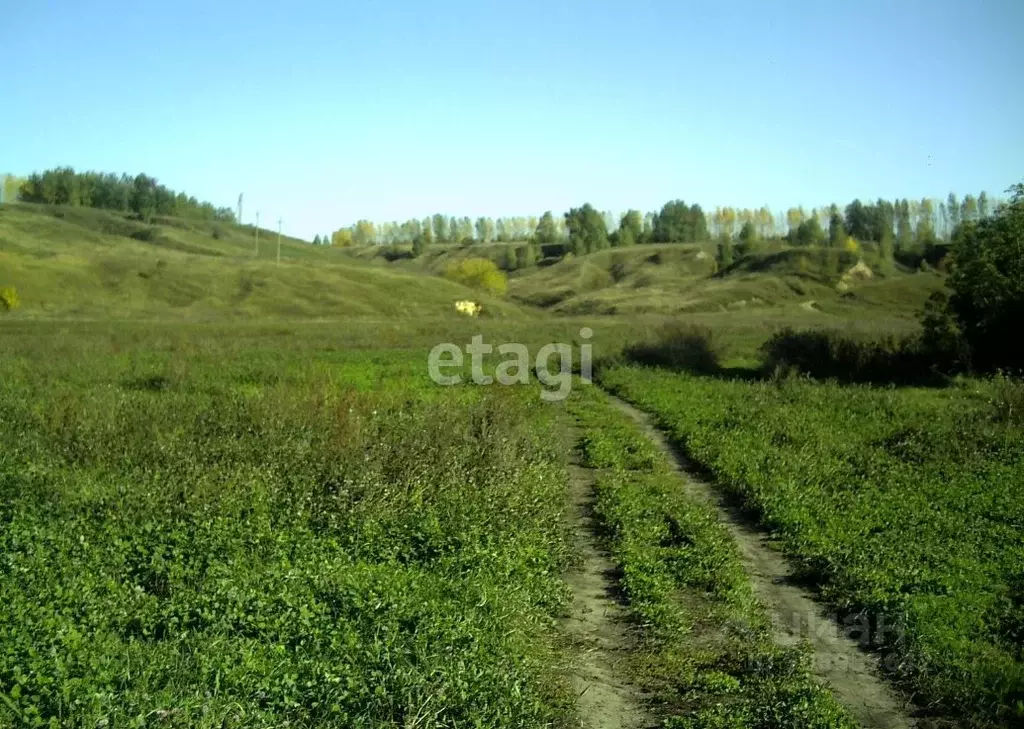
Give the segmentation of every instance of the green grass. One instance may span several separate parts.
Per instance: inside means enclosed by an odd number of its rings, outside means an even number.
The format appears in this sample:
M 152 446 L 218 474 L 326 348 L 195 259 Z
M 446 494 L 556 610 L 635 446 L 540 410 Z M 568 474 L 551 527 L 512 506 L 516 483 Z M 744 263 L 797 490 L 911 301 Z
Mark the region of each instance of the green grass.
M 0 285 L 14 285 L 24 305 L 18 315 L 25 318 L 58 317 L 109 319 L 173 319 L 182 320 L 347 318 L 355 316 L 455 318 L 454 301 L 469 298 L 482 302 L 487 316 L 530 316 L 519 307 L 475 292 L 453 282 L 415 272 L 386 269 L 358 261 L 336 250 L 284 238 L 280 266 L 276 262 L 276 234 L 261 230 L 260 258 L 254 257 L 253 230 L 249 227 L 159 218 L 149 225 L 106 210 L 14 204 L 0 206 Z
M 523 388 L 439 388 L 428 382 L 422 350 L 340 350 L 338 335 L 262 330 L 231 336 L 202 327 L 72 328 L 26 323 L 4 327 L 0 363 L 0 726 L 350 727 L 545 726 L 565 721 L 571 704 L 563 688 L 555 619 L 567 594 L 559 576 L 570 556 L 564 531 L 565 465 L 555 410 L 535 407 L 536 393 Z
M 922 272 L 882 265 L 871 245 L 860 255 L 876 274 L 871 280 L 855 281 L 845 290 L 839 285 L 844 273 L 856 263 L 859 257 L 818 248 L 796 248 L 773 241 L 744 256 L 726 271 L 718 271 L 714 244 L 650 244 L 601 251 L 512 272 L 509 284 L 509 299 L 562 316 L 685 316 L 719 314 L 790 319 L 795 326 L 845 326 L 868 320 L 886 333 L 913 327 L 915 316 L 929 295 L 942 286 L 944 277 L 935 271 Z M 471 255 L 486 257 L 503 266 L 507 248 L 518 248 L 519 244 L 492 243 L 463 246 L 433 245 L 418 259 L 401 259 L 387 264 L 379 247 L 354 248 L 344 252 L 357 260 L 374 262 L 378 267 L 411 272 L 442 273 L 448 264 Z
M 1005 385 L 968 380 L 951 389 L 878 389 L 801 381 L 748 382 L 696 377 L 637 367 L 614 367 L 601 373 L 602 384 L 657 416 L 674 441 L 777 535 L 808 578 L 820 587 L 823 598 L 845 614 L 864 610 L 876 627 L 881 620 L 891 627 L 888 640 L 876 647 L 886 654 L 885 665 L 922 705 L 969 726 L 1012 726 L 1024 720 L 1024 661 L 1021 630 L 1024 623 L 1024 542 L 1024 435 L 1017 420 L 1007 416 Z
M 598 359 L 659 331 L 667 319 L 711 327 L 726 364 L 749 364 L 774 328 L 825 326 L 855 335 L 908 332 L 923 297 L 943 282 L 939 274 L 895 272 L 838 292 L 826 271 L 770 250 L 717 277 L 698 246 L 646 246 L 603 252 L 513 274 L 509 301 L 490 299 L 432 274 L 477 249 L 435 248 L 422 260 L 389 264 L 285 239 L 279 267 L 270 232 L 254 260 L 251 228 L 166 219 L 145 223 L 104 211 L 5 204 L 0 210 L 0 285 L 15 285 L 25 306 L 0 321 L 0 725 L 141 726 L 159 719 L 172 726 L 531 726 L 562 723 L 569 715 L 554 621 L 565 595 L 558 574 L 569 557 L 561 524 L 565 463 L 557 413 L 520 388 L 435 388 L 426 377 L 426 352 L 438 342 L 466 343 L 477 333 L 492 343 L 580 343 L 579 328 L 590 326 Z M 650 410 L 728 487 L 756 507 L 834 604 L 899 616 L 909 641 L 889 647 L 900 679 L 928 704 L 978 723 L 1008 722 L 1021 716 L 1021 548 L 1019 404 L 984 384 L 962 389 L 889 391 L 798 383 L 775 385 L 704 380 L 620 366 L 604 373 L 606 383 Z M 599 508 L 645 641 L 634 668 L 677 717 L 675 726 L 801 726 L 844 722 L 828 695 L 809 681 L 801 654 L 772 647 L 731 545 L 704 508 L 680 495 L 663 462 L 632 425 L 584 395 L 578 412 L 591 429 L 586 456 L 599 469 Z M 456 316 L 453 301 L 483 300 L 485 318 Z
M 840 316 L 873 317 L 877 315 L 911 317 L 933 290 L 941 285 L 941 278 L 934 274 L 898 273 L 855 284 L 843 294 L 836 288 L 841 274 L 856 261 L 852 257 L 841 264 L 831 260 L 829 251 L 791 248 L 749 254 L 727 271 L 717 271 L 714 245 L 665 244 L 609 250 L 563 261 L 548 267 L 517 274 L 510 283 L 510 296 L 523 302 L 548 307 L 561 314 L 624 314 L 647 313 L 678 314 L 753 311 L 764 313 L 781 310 L 803 315 L 819 324 Z
M 807 656 L 798 648 L 784 649 L 773 644 L 767 619 L 754 597 L 735 544 L 710 505 L 688 497 L 664 456 L 627 416 L 618 412 L 594 388 L 581 388 L 569 403 L 584 429 L 583 450 L 586 464 L 598 470 L 596 512 L 607 533 L 613 559 L 621 571 L 620 583 L 643 640 L 631 666 L 639 681 L 652 693 L 668 727 L 679 729 L 719 729 L 743 727 L 747 729 L 838 729 L 856 726 L 827 690 L 811 678 Z

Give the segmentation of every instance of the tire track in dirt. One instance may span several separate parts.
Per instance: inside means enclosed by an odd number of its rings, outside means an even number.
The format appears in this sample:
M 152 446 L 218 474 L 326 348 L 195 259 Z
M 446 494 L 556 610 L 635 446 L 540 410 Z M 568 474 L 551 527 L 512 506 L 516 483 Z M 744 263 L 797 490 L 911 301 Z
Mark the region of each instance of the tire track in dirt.
M 770 615 L 774 640 L 781 645 L 795 645 L 807 639 L 813 652 L 812 669 L 815 676 L 830 686 L 835 696 L 865 729 L 923 729 L 934 724 L 917 721 L 912 715 L 914 711 L 882 678 L 875 658 L 859 648 L 857 641 L 845 634 L 807 590 L 793 583 L 793 570 L 784 556 L 771 545 L 768 535 L 752 526 L 724 496 L 707 482 L 693 476 L 691 464 L 654 425 L 650 415 L 609 393 L 610 399 L 617 409 L 630 416 L 668 457 L 688 493 L 714 505 L 740 550 L 744 564 L 758 598 Z
M 642 691 L 628 679 L 627 663 L 632 644 L 628 629 L 627 613 L 615 597 L 614 564 L 601 547 L 594 512 L 594 472 L 580 465 L 582 458 L 577 446 L 570 467 L 570 518 L 580 562 L 565 578 L 573 593 L 569 616 L 563 624 L 576 649 L 577 660 L 571 678 L 577 698 L 576 707 L 579 727 L 587 729 L 642 729 L 655 725 L 645 709 Z M 573 443 L 578 443 L 579 431 L 572 432 Z

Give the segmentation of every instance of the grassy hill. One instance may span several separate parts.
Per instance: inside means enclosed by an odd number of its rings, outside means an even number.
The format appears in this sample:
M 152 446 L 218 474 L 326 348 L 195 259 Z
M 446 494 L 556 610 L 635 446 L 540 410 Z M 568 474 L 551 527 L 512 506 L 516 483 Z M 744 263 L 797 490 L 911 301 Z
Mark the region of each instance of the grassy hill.
M 29 318 L 39 317 L 220 319 L 225 318 L 330 318 L 350 316 L 455 316 L 453 301 L 468 297 L 482 302 L 488 315 L 523 314 L 519 306 L 483 296 L 455 283 L 411 271 L 383 268 L 364 263 L 333 249 L 314 246 L 292 238 L 282 237 L 280 265 L 276 261 L 276 232 L 261 230 L 259 257 L 255 256 L 253 227 L 171 218 L 156 218 L 149 224 L 112 212 L 87 208 L 9 204 L 0 206 L 0 285 L 14 285 L 24 306 L 14 316 Z
M 837 317 L 858 319 L 913 319 L 930 293 L 942 286 L 943 276 L 937 272 L 882 266 L 874 250 L 865 250 L 862 256 L 812 248 L 795 248 L 779 244 L 765 244 L 763 250 L 740 257 L 729 269 L 719 272 L 714 244 L 658 244 L 606 250 L 584 256 L 544 261 L 541 265 L 510 273 L 509 297 L 517 302 L 567 316 L 620 315 L 628 316 L 733 313 L 745 312 L 766 318 L 791 317 L 806 325 L 832 325 Z M 466 246 L 432 245 L 420 259 L 400 257 L 388 262 L 396 250 L 373 247 L 347 250 L 349 256 L 394 270 L 440 273 L 452 262 L 470 256 L 483 256 L 503 265 L 507 249 L 523 245 L 497 243 Z M 862 257 L 869 270 L 855 266 Z
M 225 319 L 332 319 L 350 317 L 456 317 L 452 302 L 467 297 L 483 302 L 487 315 L 531 318 L 545 314 L 577 318 L 599 316 L 626 318 L 676 316 L 725 319 L 762 328 L 771 322 L 807 326 L 833 326 L 866 321 L 885 331 L 910 325 L 928 295 L 943 284 L 940 273 L 874 266 L 869 278 L 843 276 L 856 264 L 856 256 L 838 257 L 829 251 L 766 245 L 762 251 L 739 258 L 728 270 L 718 271 L 713 245 L 644 245 L 543 262 L 537 266 L 511 272 L 507 301 L 489 298 L 439 276 L 451 262 L 470 256 L 485 256 L 503 265 L 509 245 L 433 246 L 421 257 L 390 260 L 381 247 L 341 250 L 317 246 L 284 236 L 281 243 L 281 264 L 276 263 L 276 232 L 260 230 L 259 257 L 255 257 L 254 227 L 161 217 L 146 223 L 121 214 L 90 208 L 9 204 L 0 207 L 0 285 L 15 285 L 24 305 L 15 317 L 216 320 Z M 864 260 L 877 264 L 868 250 Z
M 656 313 L 667 314 L 798 308 L 824 315 L 910 314 L 919 310 L 928 295 L 943 284 L 940 273 L 884 269 L 866 253 L 867 267 L 856 267 L 858 257 L 816 249 L 771 249 L 743 257 L 726 270 L 719 271 L 711 245 L 676 245 L 668 244 L 608 250 L 514 275 L 509 290 L 514 299 L 567 314 L 619 314 Z

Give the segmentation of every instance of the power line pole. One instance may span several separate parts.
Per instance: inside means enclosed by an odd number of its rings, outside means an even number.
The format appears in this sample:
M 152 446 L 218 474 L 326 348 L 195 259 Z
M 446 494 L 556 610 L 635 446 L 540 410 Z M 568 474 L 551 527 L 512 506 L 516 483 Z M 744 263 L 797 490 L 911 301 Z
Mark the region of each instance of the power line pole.
M 282 222 L 279 217 L 278 224 L 277 249 L 277 263 L 280 264 L 281 244 L 281 226 Z
M 259 222 L 260 214 L 257 210 L 256 215 L 255 238 L 255 255 L 258 259 L 259 251 Z
M 243 221 L 243 193 L 240 193 L 238 199 L 237 221 L 238 225 L 242 225 Z

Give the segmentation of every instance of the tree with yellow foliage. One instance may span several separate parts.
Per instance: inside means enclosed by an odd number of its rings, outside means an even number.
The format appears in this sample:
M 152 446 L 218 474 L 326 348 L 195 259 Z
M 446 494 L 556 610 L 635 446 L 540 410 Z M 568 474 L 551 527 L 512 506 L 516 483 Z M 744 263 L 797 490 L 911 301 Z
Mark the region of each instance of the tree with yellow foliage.
M 791 234 L 795 234 L 801 223 L 805 222 L 806 216 L 802 207 L 796 208 L 790 207 L 786 213 L 786 217 L 788 228 Z
M 4 174 L 0 180 L 0 202 L 14 202 L 18 200 L 19 195 L 19 191 L 26 180 L 9 174 Z
M 766 238 L 772 235 L 774 231 L 774 218 L 771 212 L 767 206 L 762 206 L 759 210 L 757 216 L 760 229 L 760 234 L 762 238 Z

